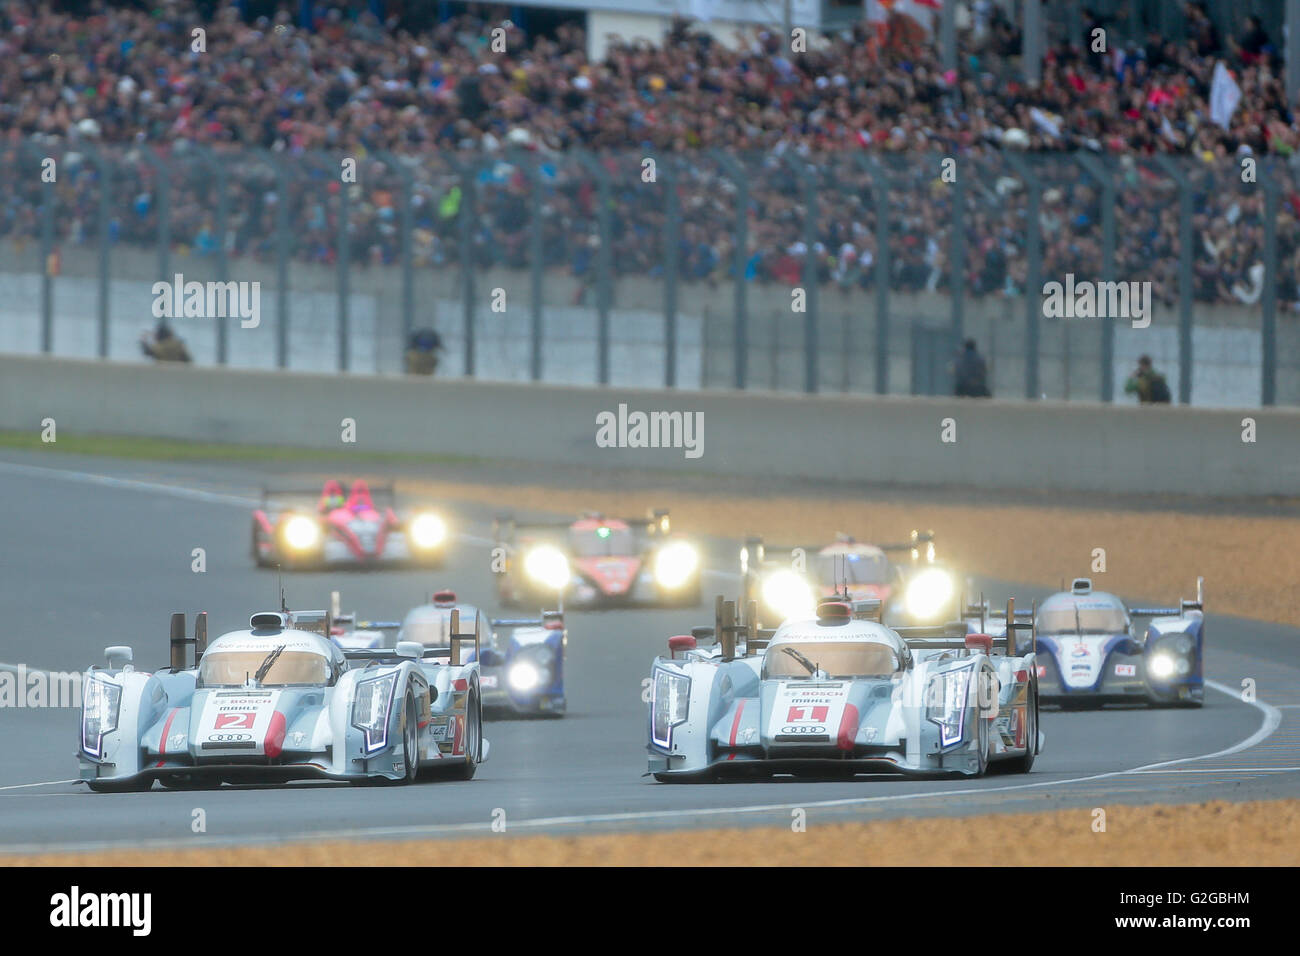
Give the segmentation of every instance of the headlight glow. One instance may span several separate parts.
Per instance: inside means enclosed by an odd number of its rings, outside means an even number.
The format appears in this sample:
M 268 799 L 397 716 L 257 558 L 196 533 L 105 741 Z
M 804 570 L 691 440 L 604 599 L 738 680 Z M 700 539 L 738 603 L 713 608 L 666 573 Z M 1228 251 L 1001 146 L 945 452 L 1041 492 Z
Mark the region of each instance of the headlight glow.
M 102 737 L 116 729 L 119 713 L 122 689 L 119 684 L 96 677 L 92 677 L 84 682 L 83 694 L 82 737 L 83 748 L 89 755 L 100 756 Z
M 512 665 L 507 678 L 511 688 L 517 691 L 528 691 L 534 689 L 542 682 L 539 670 L 532 663 L 525 661 L 519 661 Z
M 973 672 L 973 665 L 946 671 L 933 677 L 927 686 L 926 715 L 928 720 L 939 725 L 941 748 L 962 740 L 970 680 Z
M 699 565 L 699 555 L 695 548 L 682 540 L 665 546 L 656 553 L 654 565 L 654 576 L 660 586 L 671 589 L 682 586 L 692 577 Z
M 395 673 L 357 682 L 352 711 L 352 725 L 365 732 L 365 748 L 367 753 L 384 748 L 387 744 L 389 720 L 396 678 Z
M 288 519 L 284 526 L 283 535 L 285 543 L 292 549 L 298 551 L 307 551 L 316 547 L 320 543 L 321 534 L 317 521 L 302 515 L 294 515 Z
M 447 534 L 446 524 L 438 515 L 430 513 L 421 513 L 410 522 L 409 529 L 409 539 L 414 546 L 421 549 L 432 549 L 443 543 Z
M 929 568 L 917 573 L 907 585 L 904 601 L 907 612 L 912 618 L 922 620 L 932 620 L 942 615 L 952 599 L 954 588 L 952 578 L 947 572 L 937 568 Z
M 783 569 L 769 574 L 764 578 L 762 586 L 762 596 L 764 604 L 774 610 L 784 619 L 812 616 L 815 611 L 815 598 L 811 587 L 805 578 L 793 570 Z
M 1149 665 L 1150 674 L 1158 678 L 1166 678 L 1170 676 L 1174 673 L 1176 665 L 1172 656 L 1166 653 L 1158 653 L 1151 658 Z
M 671 749 L 673 728 L 684 723 L 687 718 L 689 706 L 690 680 L 688 676 L 661 668 L 655 668 L 651 702 L 651 729 L 652 743 L 664 749 Z
M 556 547 L 549 545 L 543 545 L 531 549 L 526 555 L 524 561 L 524 570 L 529 578 L 553 590 L 560 590 L 568 584 L 570 577 L 569 563 L 564 554 Z

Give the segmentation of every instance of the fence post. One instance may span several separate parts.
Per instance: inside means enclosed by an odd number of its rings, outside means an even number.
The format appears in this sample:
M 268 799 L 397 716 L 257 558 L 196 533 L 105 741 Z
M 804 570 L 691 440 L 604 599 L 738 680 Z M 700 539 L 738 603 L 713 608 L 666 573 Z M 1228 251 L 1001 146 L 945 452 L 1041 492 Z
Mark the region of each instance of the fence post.
M 576 151 L 575 158 L 592 176 L 596 184 L 598 244 L 596 261 L 597 351 L 597 382 L 602 385 L 608 385 L 610 380 L 610 309 L 612 302 L 612 257 L 611 188 L 607 172 L 599 159 L 583 151 Z
M 1101 186 L 1102 191 L 1101 204 L 1102 228 L 1102 282 L 1113 282 L 1116 278 L 1116 220 L 1117 190 L 1113 176 L 1102 160 L 1087 153 L 1080 152 L 1075 155 L 1076 163 Z M 1115 318 L 1108 315 L 1102 321 L 1101 331 L 1100 378 L 1100 401 L 1112 402 L 1114 398 L 1114 364 Z
M 1277 369 L 1276 346 L 1278 269 L 1277 211 L 1280 207 L 1281 197 L 1277 178 L 1271 171 L 1263 177 L 1264 199 L 1262 208 L 1264 221 L 1264 259 L 1265 271 L 1261 318 L 1261 405 L 1270 406 L 1276 404 L 1276 377 Z
M 338 303 L 338 367 L 340 371 L 348 371 L 350 367 L 350 317 L 349 312 L 350 282 L 349 189 L 350 184 L 343 182 L 340 176 L 339 185 L 337 255 Z
M 217 193 L 217 207 L 215 228 L 217 255 L 217 280 L 224 287 L 228 279 L 228 255 L 226 246 L 228 222 L 229 184 L 228 164 L 207 147 L 203 147 L 199 153 L 200 160 L 214 176 Z M 229 316 L 211 316 L 216 325 L 217 364 L 223 366 L 229 363 Z
M 512 163 L 525 171 L 525 178 L 529 185 L 529 267 L 530 289 L 530 378 L 534 381 L 541 381 L 543 373 L 543 344 L 544 326 L 543 317 L 544 273 L 543 269 L 544 243 L 542 212 L 544 204 L 542 170 L 544 158 L 540 153 L 534 156 L 531 163 L 517 150 L 512 150 L 509 158 Z
M 891 214 L 889 201 L 890 179 L 884 167 L 876 158 L 858 154 L 859 164 L 870 173 L 872 180 L 871 189 L 876 210 L 876 255 L 874 264 L 876 293 L 876 352 L 875 389 L 877 394 L 889 394 L 889 380 L 890 316 L 889 312 L 891 268 L 890 249 L 890 236 Z
M 170 170 L 168 163 L 155 154 L 152 149 L 146 147 L 141 150 L 141 157 L 155 173 L 157 185 L 156 189 L 158 222 L 157 235 L 158 279 L 170 283 L 172 279 L 170 267 Z
M 805 358 L 804 391 L 812 395 L 819 390 L 818 268 L 816 219 L 818 194 L 815 168 L 810 164 L 804 163 L 796 156 L 787 155 L 786 159 L 798 186 L 802 186 L 804 200 L 803 237 L 805 252 L 801 281 L 805 295 L 804 345 Z
M 276 363 L 279 368 L 287 368 L 289 336 L 289 281 L 288 272 L 292 241 L 290 223 L 289 191 L 291 186 L 291 179 L 285 161 L 272 151 L 264 150 L 261 155 L 274 172 L 276 178 L 278 196 L 275 225 L 276 239 L 277 305 Z
M 1180 309 L 1179 332 L 1179 402 L 1184 405 L 1191 404 L 1193 348 L 1192 334 L 1193 324 L 1193 244 L 1194 238 L 1192 225 L 1193 201 L 1190 182 L 1185 173 L 1168 156 L 1156 155 L 1154 161 L 1177 186 L 1179 194 L 1179 305 Z
M 677 166 L 667 157 L 662 157 L 658 163 L 660 180 L 666 188 L 665 206 L 664 259 L 665 284 L 664 291 L 665 349 L 665 387 L 672 388 L 677 386 L 677 369 L 676 354 L 678 323 L 677 313 L 680 247 L 680 205 L 677 190 Z
M 402 292 L 401 340 L 399 344 L 399 368 L 404 367 L 400 358 L 413 329 L 414 298 L 413 279 L 413 211 L 414 177 L 410 169 L 396 156 L 388 152 L 376 152 L 376 157 L 385 163 L 401 180 L 401 192 L 399 221 L 400 239 L 400 261 Z M 378 345 L 376 341 L 377 363 L 378 368 Z M 378 328 L 375 336 L 378 340 Z
M 1027 159 L 1011 152 L 1005 152 L 1001 155 L 1015 168 L 1024 181 L 1028 199 L 1026 213 L 1027 269 L 1025 293 L 1026 321 L 1025 386 L 1026 398 L 1032 400 L 1039 397 L 1040 321 L 1042 310 L 1042 273 L 1040 203 L 1041 183 Z
M 453 167 L 460 179 L 461 199 L 457 214 L 458 218 L 459 252 L 462 281 L 463 332 L 465 345 L 464 362 L 464 375 L 473 378 L 476 368 L 475 341 L 475 304 L 476 287 L 474 273 L 473 238 L 473 225 L 477 177 L 480 159 L 472 159 L 463 164 L 449 157 L 448 161 Z
M 53 351 L 53 279 L 51 268 L 54 245 L 54 223 L 57 183 L 53 182 L 41 183 L 42 192 L 40 208 L 41 227 L 40 238 L 41 276 L 41 319 L 40 336 L 42 353 L 49 354 Z M 30 152 L 37 165 L 37 175 L 39 180 L 41 167 L 44 157 L 34 144 L 25 140 L 19 148 L 16 159 L 21 164 L 24 154 Z
M 964 337 L 964 303 L 966 285 L 965 264 L 965 247 L 966 243 L 964 221 L 967 170 L 960 170 L 956 176 L 956 180 L 950 187 L 952 206 L 950 220 L 949 255 L 950 280 L 952 297 L 951 306 L 951 321 L 954 338 L 959 341 Z
M 99 242 L 97 320 L 97 355 L 101 358 L 106 358 L 108 354 L 110 312 L 109 308 L 110 252 L 111 233 L 110 228 L 112 175 L 110 161 L 100 148 L 88 143 L 82 147 L 96 165 L 99 176 Z
M 733 364 L 735 389 L 742 390 L 747 387 L 748 355 L 748 330 L 747 283 L 745 274 L 748 262 L 747 254 L 748 238 L 748 211 L 749 201 L 748 176 L 742 163 L 721 150 L 714 150 L 714 156 L 730 178 L 736 190 L 735 195 L 736 212 L 733 257 L 733 301 L 734 321 L 733 336 L 734 360 Z

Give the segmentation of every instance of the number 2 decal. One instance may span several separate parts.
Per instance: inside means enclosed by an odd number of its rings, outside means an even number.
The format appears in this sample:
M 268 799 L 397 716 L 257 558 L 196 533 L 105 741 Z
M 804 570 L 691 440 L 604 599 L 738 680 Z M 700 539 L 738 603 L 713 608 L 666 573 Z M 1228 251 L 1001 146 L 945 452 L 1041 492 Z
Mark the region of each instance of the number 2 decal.
M 213 730 L 238 729 L 253 729 L 256 713 L 223 713 L 217 715 Z

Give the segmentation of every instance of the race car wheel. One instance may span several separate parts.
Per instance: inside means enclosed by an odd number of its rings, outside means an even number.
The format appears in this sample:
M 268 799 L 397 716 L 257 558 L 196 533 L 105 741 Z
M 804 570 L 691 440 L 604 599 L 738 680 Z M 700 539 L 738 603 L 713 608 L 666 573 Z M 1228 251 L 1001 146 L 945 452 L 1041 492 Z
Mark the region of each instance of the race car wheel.
M 1009 768 L 1014 772 L 1029 773 L 1034 763 L 1037 749 L 1038 721 L 1038 697 L 1036 680 L 1029 687 L 1029 700 L 1026 709 L 1025 726 L 1026 754 L 1009 762 Z
M 255 518 L 252 525 L 251 544 L 252 557 L 257 567 L 266 567 L 270 566 L 272 562 L 268 561 L 263 555 L 259 545 L 259 527 Z
M 989 762 L 990 726 L 992 722 L 981 715 L 976 717 L 977 731 L 976 737 L 977 743 L 978 766 L 974 776 L 981 777 L 986 774 Z
M 469 780 L 474 776 L 481 758 L 482 748 L 482 711 L 477 684 L 472 687 L 467 698 L 465 721 L 465 763 L 456 771 L 456 779 Z
M 408 784 L 414 782 L 418 774 L 419 768 L 418 733 L 418 713 L 414 696 L 408 686 L 406 694 L 404 708 L 403 753 L 406 769 L 406 773 L 403 782 Z

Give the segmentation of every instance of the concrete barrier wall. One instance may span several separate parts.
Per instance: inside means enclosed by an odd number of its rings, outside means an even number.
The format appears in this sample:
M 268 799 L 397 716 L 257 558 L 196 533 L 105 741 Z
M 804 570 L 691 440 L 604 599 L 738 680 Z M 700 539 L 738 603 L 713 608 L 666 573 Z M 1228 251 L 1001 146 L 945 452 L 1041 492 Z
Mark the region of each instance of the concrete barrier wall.
M 110 434 L 316 448 L 344 453 L 349 450 L 447 453 L 510 460 L 696 471 L 720 476 L 744 474 L 919 485 L 1225 496 L 1300 495 L 1300 411 L 1285 409 L 1244 412 L 1187 408 L 1139 408 L 1073 403 L 855 396 L 809 397 L 764 393 L 640 390 L 357 375 L 350 376 L 162 366 L 24 356 L 0 356 L 0 428 L 38 432 L 42 418 L 55 418 L 61 434 Z M 605 448 L 597 446 L 597 415 L 617 412 L 621 403 L 631 411 L 674 411 L 702 415 L 702 456 L 691 459 L 683 448 Z M 341 443 L 341 423 L 345 417 L 356 420 L 356 445 Z M 1256 423 L 1257 442 L 1242 442 L 1242 418 L 1249 413 Z M 942 441 L 946 422 L 957 440 Z

